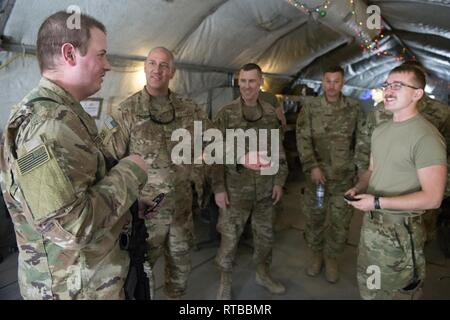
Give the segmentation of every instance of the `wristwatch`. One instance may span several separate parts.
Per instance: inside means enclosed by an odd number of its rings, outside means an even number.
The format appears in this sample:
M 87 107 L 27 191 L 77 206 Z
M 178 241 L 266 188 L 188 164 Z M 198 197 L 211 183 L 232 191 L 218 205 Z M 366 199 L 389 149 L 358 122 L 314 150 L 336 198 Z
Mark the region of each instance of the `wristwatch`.
M 379 196 L 375 196 L 374 199 L 374 207 L 376 210 L 380 210 L 381 209 Z

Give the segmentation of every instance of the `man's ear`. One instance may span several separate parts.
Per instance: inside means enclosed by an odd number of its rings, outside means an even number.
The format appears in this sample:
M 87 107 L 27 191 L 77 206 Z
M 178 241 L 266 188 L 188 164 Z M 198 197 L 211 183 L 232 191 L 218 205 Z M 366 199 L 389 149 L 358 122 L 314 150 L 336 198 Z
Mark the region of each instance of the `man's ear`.
M 422 89 L 419 89 L 415 90 L 415 92 L 413 98 L 414 96 L 414 100 L 419 101 L 425 94 L 424 90 Z
M 63 60 L 63 61 L 71 66 L 74 66 L 76 63 L 76 50 L 73 45 L 69 43 L 65 43 L 61 48 L 61 52 Z
M 170 78 L 171 79 L 173 79 L 175 75 L 177 70 L 176 69 L 174 66 L 171 71 Z

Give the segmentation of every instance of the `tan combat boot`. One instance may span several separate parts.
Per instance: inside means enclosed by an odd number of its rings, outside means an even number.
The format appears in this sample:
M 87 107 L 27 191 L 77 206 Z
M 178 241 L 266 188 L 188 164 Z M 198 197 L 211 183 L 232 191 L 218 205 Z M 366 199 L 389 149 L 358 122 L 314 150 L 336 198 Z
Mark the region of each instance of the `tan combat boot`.
M 272 277 L 269 271 L 269 267 L 265 264 L 261 264 L 257 266 L 256 275 L 256 283 L 264 287 L 272 294 L 284 294 L 285 292 L 285 287 L 278 281 L 272 278 Z
M 231 293 L 232 277 L 232 273 L 230 272 L 221 272 L 221 279 L 219 288 L 216 299 L 219 300 L 231 300 Z
M 325 257 L 325 272 L 326 280 L 329 282 L 334 284 L 334 283 L 338 282 L 339 278 L 339 273 L 337 260 L 334 258 Z
M 322 268 L 323 260 L 323 255 L 321 251 L 312 251 L 310 248 L 309 256 L 309 260 L 306 272 L 307 272 L 307 275 L 313 277 L 317 276 L 320 272 Z

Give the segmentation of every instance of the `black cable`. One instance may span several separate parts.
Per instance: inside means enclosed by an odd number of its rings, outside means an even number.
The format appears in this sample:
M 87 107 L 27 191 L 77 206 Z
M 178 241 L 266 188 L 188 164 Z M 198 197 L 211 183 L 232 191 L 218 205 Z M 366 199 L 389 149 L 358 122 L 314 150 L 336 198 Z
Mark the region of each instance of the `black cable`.
M 410 237 L 411 249 L 412 253 L 413 269 L 413 278 L 410 284 L 409 284 L 403 289 L 408 291 L 413 289 L 416 288 L 420 281 L 418 273 L 416 259 L 415 252 L 415 248 L 413 238 L 412 230 L 407 222 L 405 218 L 404 225 L 407 230 Z

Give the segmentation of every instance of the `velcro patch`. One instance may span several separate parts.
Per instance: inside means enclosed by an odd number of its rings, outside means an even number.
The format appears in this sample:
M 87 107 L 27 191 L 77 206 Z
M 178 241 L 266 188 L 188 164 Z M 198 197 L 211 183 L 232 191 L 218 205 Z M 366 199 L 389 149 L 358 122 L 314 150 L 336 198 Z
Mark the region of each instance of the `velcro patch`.
M 106 131 L 109 129 L 102 129 L 100 133 L 99 133 L 95 139 L 95 143 L 97 146 L 107 142 L 106 139 L 106 138 L 111 135 Z
M 21 175 L 25 175 L 49 161 L 50 161 L 50 155 L 45 145 L 40 146 L 17 160 L 17 164 Z
M 117 123 L 112 117 L 108 116 L 107 116 L 104 121 L 104 125 L 110 130 L 116 129 L 114 128 L 118 127 L 118 125 Z

